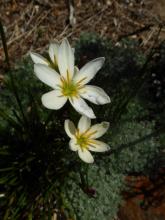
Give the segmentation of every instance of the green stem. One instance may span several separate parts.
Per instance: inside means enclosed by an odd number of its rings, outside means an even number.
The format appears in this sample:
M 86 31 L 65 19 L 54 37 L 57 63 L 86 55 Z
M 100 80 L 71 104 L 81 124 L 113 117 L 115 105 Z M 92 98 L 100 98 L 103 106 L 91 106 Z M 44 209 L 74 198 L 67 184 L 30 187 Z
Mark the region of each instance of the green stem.
M 79 175 L 80 173 L 81 185 L 83 188 L 84 189 L 86 185 L 86 182 L 83 174 L 80 170 L 80 172 Z
M 11 84 L 13 91 L 14 94 L 19 108 L 23 119 L 27 128 L 28 128 L 28 123 L 22 107 L 21 101 L 18 94 L 16 85 L 15 84 L 13 74 L 12 75 L 11 71 L 9 71 L 10 78 L 11 80 Z
M 9 72 L 10 75 L 12 88 L 17 102 L 20 109 L 20 111 L 22 115 L 23 119 L 27 126 L 27 121 L 24 113 L 23 110 L 20 99 L 19 98 L 16 87 L 14 81 L 14 79 L 11 72 L 9 71 Z M 10 64 L 9 60 L 8 51 L 7 47 L 5 34 L 1 20 L 0 21 L 0 33 L 2 40 L 3 47 L 5 55 L 5 58 L 8 68 L 10 71 Z
M 10 125 L 19 130 L 21 129 L 21 127 L 19 123 L 18 123 L 9 116 L 9 115 L 4 112 L 4 110 L 0 109 L 0 117 L 6 120 Z
M 1 34 L 2 43 L 5 55 L 5 60 L 7 64 L 9 71 L 10 69 L 10 64 L 9 60 L 8 51 L 7 47 L 5 34 L 3 26 L 1 20 L 0 21 L 0 36 Z

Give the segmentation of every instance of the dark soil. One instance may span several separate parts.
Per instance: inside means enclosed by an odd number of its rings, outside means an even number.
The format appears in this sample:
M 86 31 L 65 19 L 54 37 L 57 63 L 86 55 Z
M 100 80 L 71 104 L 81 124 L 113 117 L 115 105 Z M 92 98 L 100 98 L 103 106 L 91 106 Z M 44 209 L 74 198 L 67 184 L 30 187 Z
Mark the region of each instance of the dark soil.
M 75 0 L 74 10 L 74 14 L 76 22 L 73 26 L 68 23 L 68 9 L 65 1 L 59 0 L 56 1 L 52 0 L 1 0 L 0 11 L 1 20 L 5 30 L 8 49 L 9 53 L 9 57 L 12 62 L 17 60 L 31 50 L 40 51 L 45 50 L 45 47 L 51 40 L 56 39 L 60 40 L 64 37 L 67 37 L 74 42 L 83 32 L 95 32 L 104 38 L 107 37 L 113 39 L 115 42 L 124 37 L 128 36 L 132 38 L 137 38 L 140 42 L 140 47 L 148 48 L 150 45 L 154 36 L 157 32 L 159 25 L 164 23 L 165 19 L 165 0 L 93 0 L 89 1 L 85 0 Z M 2 45 L 0 42 L 0 64 L 5 60 Z M 165 37 L 165 28 L 162 26 L 161 37 Z

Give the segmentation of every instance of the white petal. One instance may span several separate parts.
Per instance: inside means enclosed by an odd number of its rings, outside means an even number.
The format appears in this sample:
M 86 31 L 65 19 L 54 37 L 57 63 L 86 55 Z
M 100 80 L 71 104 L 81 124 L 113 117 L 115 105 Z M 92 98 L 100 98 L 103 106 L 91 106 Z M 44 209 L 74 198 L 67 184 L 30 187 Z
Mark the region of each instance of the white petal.
M 35 64 L 40 64 L 47 65 L 48 67 L 49 63 L 48 60 L 39 54 L 32 52 L 30 52 L 31 59 L 32 59 Z
M 77 151 L 79 147 L 76 143 L 76 140 L 75 139 L 71 139 L 69 143 L 70 149 L 73 151 Z
M 49 47 L 49 55 L 51 59 L 51 60 L 53 63 L 57 63 L 58 62 L 58 58 L 59 44 L 58 42 L 54 42 L 50 44 Z
M 80 98 L 71 98 L 73 99 L 69 98 L 69 100 L 70 102 L 75 109 L 75 110 L 81 114 L 86 116 L 90 118 L 96 118 L 96 117 L 92 109 L 92 107 L 91 109 L 83 99 L 79 97 Z
M 64 39 L 61 44 L 59 48 L 58 57 L 58 64 L 59 70 L 62 76 L 66 78 L 65 79 L 67 78 L 67 71 L 68 71 L 70 79 L 71 77 L 72 79 L 74 72 L 74 54 L 72 48 L 71 48 L 69 43 L 67 39 Z
M 41 64 L 35 64 L 34 67 L 34 71 L 37 77 L 44 83 L 48 85 L 53 88 L 57 88 L 58 86 L 61 82 L 60 80 L 60 76 L 56 71 L 49 67 L 45 65 Z
M 90 118 L 86 117 L 87 116 L 82 116 L 79 121 L 78 126 L 78 128 L 80 132 L 81 133 L 85 132 L 89 127 L 90 129 L 91 123 L 91 122 Z
M 74 139 L 75 138 L 75 134 L 76 130 L 74 123 L 68 119 L 66 121 L 65 119 L 64 126 L 65 131 L 69 137 Z
M 81 90 L 82 94 L 81 92 L 81 97 L 82 97 L 88 100 L 93 103 L 98 105 L 102 105 L 105 104 L 110 103 L 110 97 L 106 94 L 104 90 L 99 87 L 95 86 L 87 85 Z
M 95 139 L 100 137 L 105 134 L 109 127 L 109 122 L 101 122 L 103 123 L 93 125 L 90 129 L 88 133 L 91 134 L 90 138 Z
M 83 149 L 79 148 L 78 150 L 78 154 L 79 156 L 84 162 L 89 163 L 93 163 L 94 161 L 93 157 L 90 152 L 86 149 Z
M 72 48 L 73 55 L 75 52 L 75 48 Z
M 74 80 L 76 82 L 80 82 L 81 80 L 81 85 L 87 84 L 96 74 L 100 69 L 103 66 L 105 59 L 104 57 L 99 57 L 101 58 L 97 58 L 89 62 L 80 69 L 79 73 L 75 75 Z
M 74 66 L 74 75 L 78 74 L 79 72 L 79 68 L 76 66 Z
M 110 149 L 108 144 L 105 143 L 97 140 L 93 140 L 93 144 L 92 142 L 90 146 L 88 146 L 88 147 L 90 151 L 99 152 L 104 152 L 109 150 Z
M 66 103 L 67 99 L 65 96 L 61 96 L 61 92 L 58 90 L 54 90 L 52 91 L 51 91 L 43 95 L 41 99 L 42 99 L 42 103 L 46 108 L 50 109 L 54 109 L 56 110 L 61 108 Z

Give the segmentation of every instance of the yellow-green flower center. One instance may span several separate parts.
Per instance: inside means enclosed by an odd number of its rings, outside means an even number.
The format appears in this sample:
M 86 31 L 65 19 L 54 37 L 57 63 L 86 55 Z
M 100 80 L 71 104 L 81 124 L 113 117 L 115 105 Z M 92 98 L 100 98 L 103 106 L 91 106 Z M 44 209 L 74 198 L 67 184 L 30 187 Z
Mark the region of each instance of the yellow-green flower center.
M 73 82 L 73 81 L 70 77 L 70 75 L 68 71 L 67 72 L 67 76 L 66 78 L 62 77 L 61 78 L 61 91 L 63 96 L 72 97 L 70 98 L 74 97 L 78 97 L 79 91 L 82 88 L 80 84 L 78 83 Z
M 76 97 L 78 98 L 80 90 L 84 88 L 84 85 L 82 83 L 86 78 L 87 77 L 82 78 L 82 79 L 75 83 L 71 78 L 68 70 L 67 72 L 67 76 L 65 79 L 62 75 L 60 79 L 61 81 L 61 85 L 59 87 L 61 88 L 62 96 L 66 96 L 72 98 L 72 97 Z
M 63 79 L 62 82 L 62 87 L 61 85 L 62 93 L 63 95 L 69 97 L 76 97 L 78 94 L 78 87 L 75 85 L 77 84 L 75 84 L 71 81 L 68 82 L 67 80 Z
M 88 147 L 89 142 L 88 144 L 89 140 L 87 137 L 86 137 L 82 135 L 78 136 L 77 137 L 77 143 L 83 150 L 84 148 L 87 149 Z
M 95 140 L 91 138 L 93 134 L 94 134 L 98 131 L 97 130 L 90 132 L 90 127 L 89 129 L 84 132 L 85 133 L 80 133 L 78 128 L 77 132 L 76 130 L 76 136 L 77 146 L 78 144 L 81 148 L 82 149 L 88 149 L 88 147 L 93 145 L 94 143 L 95 145 Z

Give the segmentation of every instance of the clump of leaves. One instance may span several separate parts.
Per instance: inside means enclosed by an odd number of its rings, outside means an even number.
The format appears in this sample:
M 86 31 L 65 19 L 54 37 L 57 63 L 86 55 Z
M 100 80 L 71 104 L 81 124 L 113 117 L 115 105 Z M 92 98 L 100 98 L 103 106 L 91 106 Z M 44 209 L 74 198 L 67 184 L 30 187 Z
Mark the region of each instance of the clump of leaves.
M 10 77 L 6 77 L 5 87 L 3 89 L 1 93 L 1 123 L 0 127 L 1 135 L 0 140 L 1 144 L 0 157 L 1 176 L 0 183 L 2 190 L 5 194 L 5 200 L 4 207 L 5 213 L 4 215 L 7 220 L 9 216 L 12 219 L 27 219 L 31 212 L 33 212 L 36 219 L 43 215 L 48 216 L 48 212 L 51 217 L 53 209 L 57 208 L 60 203 L 60 192 L 59 185 L 62 185 L 73 170 L 72 167 L 78 167 L 79 162 L 75 155 L 71 156 L 71 152 L 68 148 L 68 141 L 64 132 L 63 126 L 67 113 L 66 109 L 55 114 L 50 111 L 45 111 L 40 102 L 40 95 L 44 88 L 40 83 L 36 81 L 33 75 L 32 64 L 26 61 L 23 64 L 10 73 L 14 78 L 14 85 Z M 13 89 L 17 93 L 13 95 Z
M 113 216 L 117 211 L 118 205 L 121 200 L 119 192 L 122 188 L 122 175 L 115 178 L 118 180 L 118 185 L 112 182 L 114 174 L 107 176 L 103 179 L 106 170 L 97 166 L 89 167 L 79 160 L 76 154 L 70 151 L 68 147 L 68 140 L 63 127 L 65 118 L 68 118 L 68 106 L 60 111 L 55 111 L 46 110 L 41 104 L 40 97 L 45 88 L 41 83 L 37 81 L 33 75 L 32 63 L 27 58 L 13 70 L 5 76 L 5 83 L 1 95 L 0 100 L 2 104 L 0 116 L 1 120 L 0 130 L 1 134 L 0 141 L 1 145 L 0 152 L 0 173 L 1 171 L 0 186 L 1 192 L 5 195 L 2 199 L 0 216 L 4 219 L 46 219 L 50 219 L 54 212 L 58 213 L 59 218 L 66 216 L 71 217 L 80 218 L 78 213 L 79 203 L 73 202 L 73 198 L 78 201 L 81 194 L 83 200 L 79 202 L 83 212 L 83 206 L 90 200 L 95 205 L 88 208 L 88 212 L 84 215 L 83 219 L 90 215 L 93 207 L 96 209 L 98 201 L 102 207 L 103 213 L 97 216 L 103 216 L 107 213 L 109 208 L 107 194 L 102 192 L 101 186 L 105 186 L 105 192 L 109 192 L 109 198 L 113 197 L 113 201 L 116 198 L 113 211 L 107 216 Z M 97 198 L 93 197 L 91 193 L 93 187 L 97 194 Z M 90 176 L 89 181 L 86 180 L 86 176 Z M 94 178 L 99 174 L 101 178 Z M 116 196 L 112 195 L 116 190 Z M 88 167 L 88 173 L 85 172 Z M 109 191 L 109 185 L 112 185 Z M 92 184 L 95 180 L 95 185 Z

